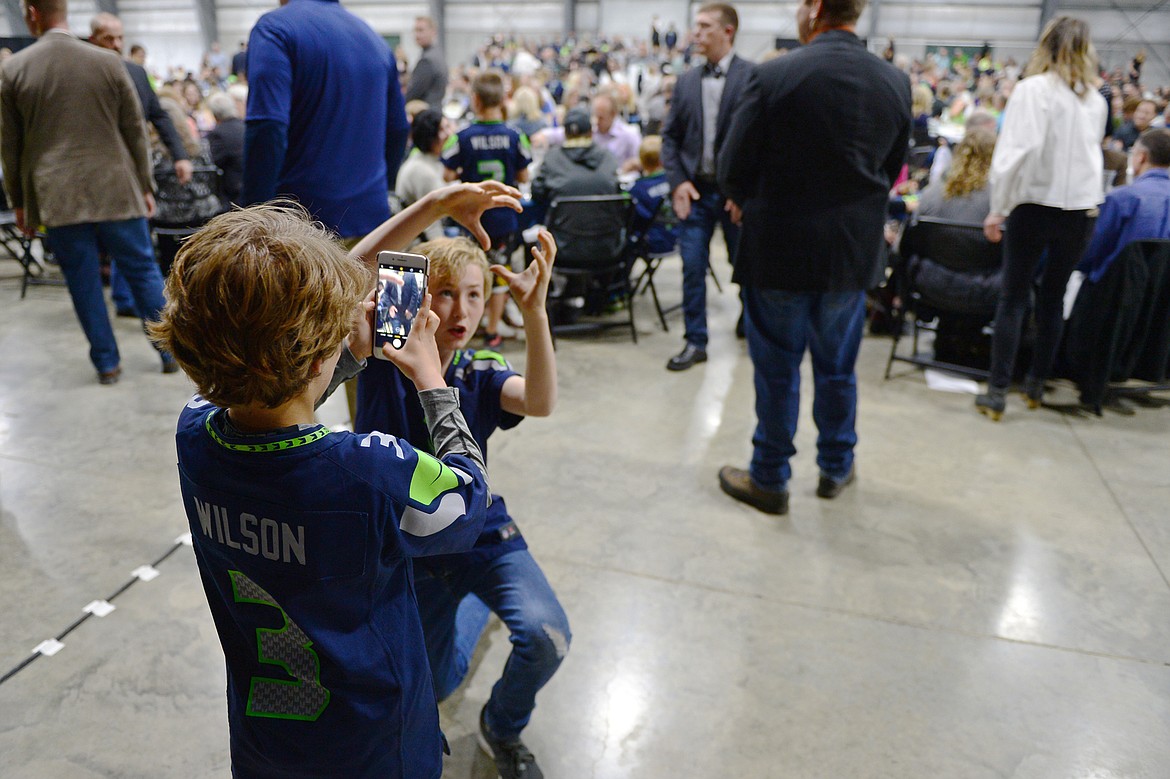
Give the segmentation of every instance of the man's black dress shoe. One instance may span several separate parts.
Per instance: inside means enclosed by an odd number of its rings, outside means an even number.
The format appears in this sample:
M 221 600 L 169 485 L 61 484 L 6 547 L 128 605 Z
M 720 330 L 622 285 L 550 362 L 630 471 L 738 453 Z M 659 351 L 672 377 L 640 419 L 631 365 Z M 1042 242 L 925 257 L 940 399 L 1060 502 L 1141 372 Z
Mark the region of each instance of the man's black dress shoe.
M 681 352 L 670 359 L 666 367 L 671 371 L 682 371 L 690 368 L 697 363 L 707 362 L 707 355 L 705 350 L 688 343 Z
M 816 491 L 816 495 L 821 498 L 828 499 L 832 499 L 836 497 L 849 485 L 854 481 L 856 476 L 854 467 L 853 467 L 845 477 L 839 479 L 835 479 L 823 473 L 821 473 Z

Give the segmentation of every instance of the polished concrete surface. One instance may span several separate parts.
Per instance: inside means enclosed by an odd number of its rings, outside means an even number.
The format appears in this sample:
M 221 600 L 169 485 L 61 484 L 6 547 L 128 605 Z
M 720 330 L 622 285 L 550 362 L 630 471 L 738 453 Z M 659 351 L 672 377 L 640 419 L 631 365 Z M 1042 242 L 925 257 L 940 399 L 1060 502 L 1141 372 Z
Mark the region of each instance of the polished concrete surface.
M 560 341 L 560 404 L 551 419 L 531 420 L 492 439 L 491 474 L 565 605 L 575 638 L 562 669 L 544 690 L 526 738 L 549 778 L 804 777 L 1168 777 L 1170 762 L 1170 409 L 1141 407 L 1135 416 L 1080 417 L 1026 410 L 1016 397 L 999 425 L 975 414 L 970 396 L 930 391 L 918 372 L 881 380 L 888 340 L 867 338 L 860 358 L 859 482 L 833 502 L 815 498 L 814 432 L 805 399 L 789 516 L 770 517 L 722 496 L 715 476 L 720 465 L 746 465 L 754 419 L 750 361 L 734 334 L 735 296 L 712 293 L 711 361 L 679 375 L 663 369 L 681 343 L 679 318 L 663 334 L 646 299 L 637 301 L 642 338 L 636 346 L 623 334 Z M 64 289 L 36 288 L 20 301 L 15 262 L 0 263 L 0 675 L 74 622 L 87 604 L 117 592 L 139 567 L 160 559 L 185 531 L 174 466 L 172 427 L 192 387 L 181 374 L 165 377 L 134 320 L 116 320 L 125 373 L 117 386 L 99 387 Z M 0 686 L 0 777 L 221 777 L 229 775 L 222 658 L 188 547 L 181 547 L 158 565 L 159 577 L 136 583 L 114 598 L 115 612 L 87 620 L 65 637 L 59 654 L 40 657 Z M 507 632 L 494 621 L 482 641 L 471 680 L 441 708 L 453 751 L 444 776 L 482 779 L 494 773 L 474 741 L 475 720 L 508 651 Z M 668 303 L 678 299 L 678 270 L 669 268 L 659 284 Z M 344 403 L 334 398 L 321 414 L 332 425 L 345 418 Z M 512 341 L 505 350 L 522 363 L 523 347 Z

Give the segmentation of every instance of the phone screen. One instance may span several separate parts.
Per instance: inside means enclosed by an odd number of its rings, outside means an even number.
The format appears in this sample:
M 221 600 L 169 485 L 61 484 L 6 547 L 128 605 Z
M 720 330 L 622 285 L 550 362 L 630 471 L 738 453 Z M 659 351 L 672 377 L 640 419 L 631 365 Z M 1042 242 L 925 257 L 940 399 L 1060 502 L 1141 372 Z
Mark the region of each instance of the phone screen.
M 380 264 L 376 289 L 375 330 L 374 344 L 376 356 L 380 353 L 383 344 L 388 343 L 395 349 L 401 349 L 405 343 L 426 291 L 426 273 L 416 268 L 398 267 Z

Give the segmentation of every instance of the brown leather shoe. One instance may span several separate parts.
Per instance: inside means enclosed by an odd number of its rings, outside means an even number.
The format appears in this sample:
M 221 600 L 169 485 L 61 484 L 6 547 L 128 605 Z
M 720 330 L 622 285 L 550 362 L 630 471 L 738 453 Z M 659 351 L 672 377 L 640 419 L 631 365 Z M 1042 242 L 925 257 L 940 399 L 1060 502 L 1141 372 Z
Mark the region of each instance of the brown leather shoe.
M 99 383 L 102 385 L 112 385 L 117 383 L 122 372 L 120 366 L 109 371 L 103 372 L 99 372 Z
M 836 479 L 822 472 L 820 475 L 816 492 L 817 497 L 825 499 L 832 499 L 836 497 L 848 486 L 853 483 L 856 477 L 856 472 L 855 468 L 851 468 L 848 474 L 844 477 L 840 479 Z
M 770 490 L 757 485 L 746 470 L 725 466 L 719 471 L 719 480 L 721 488 L 726 494 L 763 512 L 782 516 L 788 512 L 788 502 L 789 494 L 787 490 L 780 491 Z

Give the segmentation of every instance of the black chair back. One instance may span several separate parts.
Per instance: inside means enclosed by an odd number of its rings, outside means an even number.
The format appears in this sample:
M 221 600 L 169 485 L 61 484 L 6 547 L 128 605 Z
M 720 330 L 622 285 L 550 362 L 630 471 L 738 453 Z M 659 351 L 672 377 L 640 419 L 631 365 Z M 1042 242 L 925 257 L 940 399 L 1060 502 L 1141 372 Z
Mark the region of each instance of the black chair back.
M 1002 267 L 1002 242 L 992 243 L 984 236 L 982 224 L 945 219 L 936 217 L 922 216 L 908 226 L 902 242 L 901 254 L 906 257 L 915 255 L 929 259 L 954 272 L 976 274 L 991 274 Z
M 629 233 L 633 202 L 628 194 L 560 197 L 552 201 L 546 219 L 546 226 L 556 239 L 558 247 L 556 266 L 561 271 L 599 272 L 621 266 L 627 262 L 627 241 Z

